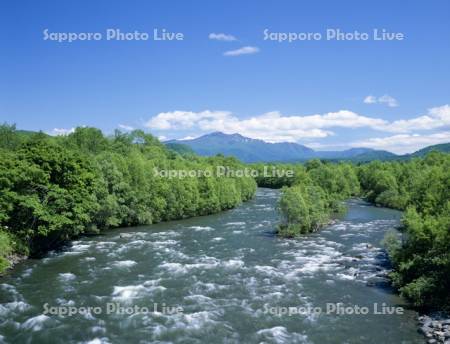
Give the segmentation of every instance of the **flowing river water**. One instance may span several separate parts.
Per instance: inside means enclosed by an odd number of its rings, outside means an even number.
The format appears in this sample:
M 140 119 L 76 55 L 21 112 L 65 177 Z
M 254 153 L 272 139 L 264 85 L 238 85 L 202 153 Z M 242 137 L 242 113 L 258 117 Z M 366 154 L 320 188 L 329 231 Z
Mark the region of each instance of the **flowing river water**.
M 233 210 L 215 215 L 147 226 L 112 230 L 100 236 L 83 238 L 60 252 L 52 252 L 45 259 L 24 261 L 0 281 L 0 343 L 293 343 L 424 343 L 417 331 L 416 313 L 405 308 L 403 314 L 375 314 L 374 305 L 380 313 L 406 304 L 389 289 L 385 276 L 388 262 L 380 244 L 385 232 L 398 224 L 401 215 L 397 211 L 374 207 L 360 201 L 348 201 L 348 213 L 340 220 L 318 232 L 296 240 L 281 239 L 273 236 L 278 217 L 275 207 L 279 194 L 277 190 L 259 189 L 256 198 Z M 347 314 L 357 307 L 369 310 L 368 314 Z M 77 314 L 64 314 L 70 308 Z M 339 303 L 342 308 L 331 309 Z M 81 307 L 95 307 L 88 311 Z M 281 314 L 289 310 L 291 315 Z

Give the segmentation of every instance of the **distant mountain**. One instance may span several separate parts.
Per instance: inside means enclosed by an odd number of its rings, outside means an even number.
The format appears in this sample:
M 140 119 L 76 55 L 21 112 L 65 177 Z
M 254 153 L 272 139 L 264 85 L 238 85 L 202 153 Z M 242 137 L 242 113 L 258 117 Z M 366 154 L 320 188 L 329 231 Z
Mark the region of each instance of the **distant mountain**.
M 274 161 L 293 161 L 301 159 L 306 159 L 314 157 L 315 151 L 307 147 L 294 143 L 269 143 L 262 140 L 248 138 L 238 134 L 226 134 L 219 132 L 215 132 L 195 139 L 178 141 L 174 140 L 166 142 L 166 144 L 171 144 L 175 143 L 187 145 L 197 154 L 205 156 L 213 156 L 220 153 L 224 155 L 229 155 L 234 156 L 245 162 Z
M 376 160 L 388 160 L 393 159 L 399 157 L 395 154 L 387 151 L 381 150 L 376 150 L 368 148 L 352 148 L 347 150 L 341 151 L 316 151 L 316 158 L 332 160 L 349 160 L 357 162 L 362 162 Z
M 450 153 L 450 143 L 446 143 L 442 144 L 439 144 L 426 147 L 415 152 L 410 155 L 414 157 L 419 157 L 423 156 L 432 151 L 438 151 L 443 152 Z
M 178 153 L 182 155 L 186 155 L 195 154 L 195 153 L 192 148 L 187 145 L 179 143 L 171 142 L 167 143 L 165 143 L 167 148 Z
M 349 160 L 361 162 L 369 161 L 377 159 L 382 160 L 389 160 L 398 157 L 395 154 L 385 151 L 366 148 L 354 148 L 342 151 L 316 151 L 300 144 L 284 142 L 280 143 L 269 143 L 262 140 L 248 138 L 238 134 L 225 134 L 221 132 L 215 132 L 194 139 L 186 140 L 173 140 L 165 142 L 166 145 L 184 145 L 189 147 L 196 153 L 203 156 L 212 156 L 219 154 L 235 156 L 242 161 L 251 163 L 254 162 L 286 162 L 303 161 L 315 158 L 334 160 Z
M 352 157 L 352 158 L 349 159 L 354 162 L 369 162 L 375 160 L 379 160 L 384 161 L 397 159 L 399 156 L 393 153 L 387 151 L 381 150 L 373 150 L 366 152 Z

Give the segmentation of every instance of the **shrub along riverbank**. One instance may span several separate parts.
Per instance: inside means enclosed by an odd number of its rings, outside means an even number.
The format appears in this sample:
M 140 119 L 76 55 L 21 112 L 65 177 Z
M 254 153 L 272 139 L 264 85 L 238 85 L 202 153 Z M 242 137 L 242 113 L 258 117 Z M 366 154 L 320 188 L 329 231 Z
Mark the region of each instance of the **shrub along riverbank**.
M 387 249 L 395 270 L 391 275 L 394 286 L 398 288 L 401 294 L 411 301 L 413 305 L 421 309 L 450 311 L 450 154 L 431 152 L 424 158 L 420 158 L 405 162 L 374 162 L 358 166 L 346 164 L 335 164 L 310 161 L 303 168 L 295 167 L 295 177 L 288 181 L 283 189 L 279 204 L 282 220 L 278 235 L 291 237 L 316 230 L 328 222 L 333 213 L 339 210 L 341 201 L 349 197 L 360 195 L 375 204 L 405 211 L 402 219 L 403 233 L 401 241 L 393 236 L 386 237 Z M 264 185 L 275 185 L 271 180 L 263 180 Z
M 401 294 L 411 300 L 415 306 L 420 308 L 450 311 L 450 154 L 432 152 L 422 159 L 415 159 L 407 163 L 391 162 L 375 162 L 359 167 L 358 172 L 362 188 L 370 201 L 383 206 L 405 210 L 403 217 L 403 240 L 385 240 L 389 243 L 387 248 L 394 266 L 394 271 L 392 275 L 393 284 L 400 290 Z
M 24 133 L 15 130 L 14 126 L 2 125 L 0 132 L 0 272 L 8 267 L 8 258 L 14 253 L 37 256 L 65 241 L 83 234 L 96 233 L 112 227 L 141 225 L 214 213 L 231 208 L 253 197 L 257 185 L 251 177 L 236 178 L 216 175 L 199 177 L 171 178 L 162 177 L 153 170 L 215 170 L 217 166 L 228 166 L 235 169 L 242 168 L 242 164 L 234 158 L 217 157 L 205 158 L 194 156 L 183 156 L 168 149 L 152 136 L 141 131 L 126 133 L 116 132 L 112 137 L 105 137 L 100 130 L 93 128 L 78 128 L 68 136 L 51 137 L 42 133 Z

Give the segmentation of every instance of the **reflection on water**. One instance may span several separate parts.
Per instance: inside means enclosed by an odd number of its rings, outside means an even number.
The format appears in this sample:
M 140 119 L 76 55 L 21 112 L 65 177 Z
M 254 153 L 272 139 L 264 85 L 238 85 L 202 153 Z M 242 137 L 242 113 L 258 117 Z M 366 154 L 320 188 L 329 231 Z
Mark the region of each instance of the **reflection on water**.
M 48 258 L 27 261 L 0 281 L 0 342 L 13 343 L 31 342 L 36 343 L 145 343 L 154 342 L 207 343 L 422 343 L 422 337 L 416 333 L 415 313 L 406 309 L 403 315 L 388 315 L 372 314 L 373 305 L 401 306 L 404 302 L 389 289 L 385 275 L 390 265 L 380 247 L 384 232 L 398 224 L 400 213 L 392 210 L 376 208 L 359 201 L 349 201 L 349 212 L 341 221 L 321 231 L 298 240 L 277 239 L 273 234 L 278 218 L 274 207 L 279 194 L 276 190 L 260 189 L 255 199 L 234 210 L 211 216 L 136 228 L 123 228 L 111 231 L 102 236 L 80 239 L 62 252 L 48 254 Z M 371 310 L 368 315 L 330 314 L 325 313 L 327 305 L 338 303 L 346 307 L 366 307 Z M 100 310 L 69 315 L 42 314 L 49 307 L 73 308 L 94 307 Z M 325 312 L 304 312 L 288 316 L 275 312 L 288 309 L 323 309 Z M 107 305 L 121 307 L 121 312 L 106 312 Z M 137 306 L 139 311 L 127 315 L 126 310 Z

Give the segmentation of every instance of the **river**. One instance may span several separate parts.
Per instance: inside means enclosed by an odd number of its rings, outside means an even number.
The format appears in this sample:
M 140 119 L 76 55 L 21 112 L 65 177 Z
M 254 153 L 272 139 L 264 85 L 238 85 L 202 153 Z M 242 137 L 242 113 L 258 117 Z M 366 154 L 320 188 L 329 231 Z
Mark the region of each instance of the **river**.
M 25 261 L 0 280 L 0 343 L 189 343 L 424 343 L 417 331 L 416 313 L 405 308 L 403 314 L 375 314 L 374 307 L 379 311 L 405 306 L 404 301 L 390 290 L 385 275 L 389 265 L 380 243 L 386 231 L 398 224 L 401 214 L 397 211 L 371 206 L 361 201 L 348 201 L 348 212 L 342 219 L 318 232 L 296 240 L 281 239 L 274 236 L 274 229 L 278 221 L 275 205 L 279 194 L 277 190 L 259 189 L 255 198 L 235 209 L 215 215 L 140 227 L 111 230 L 100 236 L 82 238 L 61 251 L 51 253 L 43 259 Z M 341 314 L 331 308 L 339 302 L 346 310 Z M 356 312 L 369 310 L 368 314 L 349 314 L 352 309 Z M 63 314 L 71 308 L 74 315 Z M 279 315 L 289 310 L 292 315 Z M 92 307 L 89 312 L 81 307 Z

